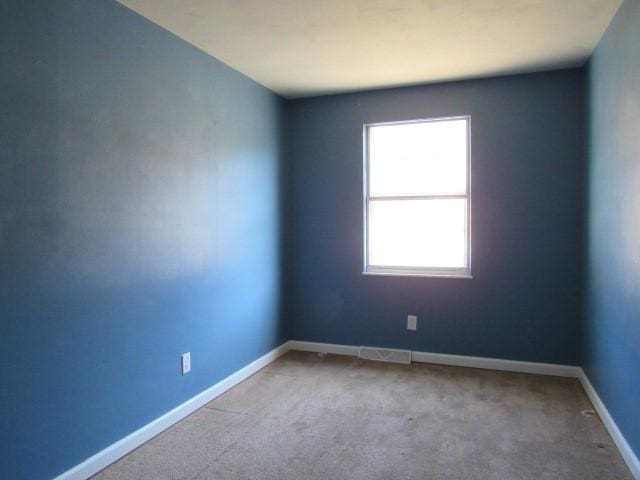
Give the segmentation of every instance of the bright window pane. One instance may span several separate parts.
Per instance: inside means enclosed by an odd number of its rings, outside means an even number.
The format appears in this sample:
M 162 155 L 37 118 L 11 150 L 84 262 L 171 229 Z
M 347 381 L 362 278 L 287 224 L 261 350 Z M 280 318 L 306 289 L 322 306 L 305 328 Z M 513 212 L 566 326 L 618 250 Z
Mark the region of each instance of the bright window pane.
M 404 124 L 371 126 L 368 131 L 369 165 L 369 196 L 396 196 L 446 194 L 465 194 L 467 189 L 467 119 L 457 119 L 455 120 L 431 121 Z
M 467 239 L 466 228 L 466 199 L 428 199 L 408 200 L 369 200 L 369 237 L 368 253 L 370 266 L 407 267 L 463 268 L 466 264 L 466 243 Z

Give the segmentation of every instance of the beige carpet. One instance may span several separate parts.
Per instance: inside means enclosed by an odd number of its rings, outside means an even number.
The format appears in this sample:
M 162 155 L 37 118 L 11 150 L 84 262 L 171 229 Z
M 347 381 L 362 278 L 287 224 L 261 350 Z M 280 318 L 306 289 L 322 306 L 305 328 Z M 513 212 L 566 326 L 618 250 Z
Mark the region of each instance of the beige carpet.
M 362 361 L 349 357 L 291 352 L 92 478 L 99 480 L 356 479 L 546 480 L 551 479 L 601 480 L 632 479 L 612 441 L 576 380 L 570 379 L 421 364 L 397 365 Z

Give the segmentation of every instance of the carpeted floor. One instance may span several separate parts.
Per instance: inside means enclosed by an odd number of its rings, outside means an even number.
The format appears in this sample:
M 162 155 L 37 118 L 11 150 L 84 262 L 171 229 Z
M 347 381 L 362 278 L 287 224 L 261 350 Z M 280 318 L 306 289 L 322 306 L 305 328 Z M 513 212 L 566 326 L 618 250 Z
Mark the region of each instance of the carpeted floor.
M 92 480 L 203 480 L 252 479 L 295 480 L 307 479 L 402 480 L 411 479 L 486 480 L 491 479 L 520 480 L 572 479 L 581 480 L 632 479 L 621 457 L 577 381 L 570 379 L 421 364 L 399 365 L 363 361 L 350 357 L 290 352 L 266 368 L 98 474 Z

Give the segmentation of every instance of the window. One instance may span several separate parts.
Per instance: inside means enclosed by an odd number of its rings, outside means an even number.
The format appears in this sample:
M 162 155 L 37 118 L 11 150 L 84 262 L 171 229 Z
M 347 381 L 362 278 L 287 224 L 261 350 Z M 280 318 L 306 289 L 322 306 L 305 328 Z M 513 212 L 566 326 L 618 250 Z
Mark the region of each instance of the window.
M 365 229 L 365 273 L 457 277 L 470 277 L 470 201 L 469 183 L 470 164 L 470 117 L 451 118 L 364 125 L 365 152 L 364 207 Z

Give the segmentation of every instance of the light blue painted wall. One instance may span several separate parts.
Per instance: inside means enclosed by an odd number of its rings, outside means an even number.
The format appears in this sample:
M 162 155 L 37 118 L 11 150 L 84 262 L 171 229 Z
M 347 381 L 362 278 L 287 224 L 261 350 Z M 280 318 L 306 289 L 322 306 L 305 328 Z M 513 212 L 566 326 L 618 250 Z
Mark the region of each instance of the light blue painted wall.
M 588 70 L 589 86 L 588 102 L 589 106 L 588 193 L 586 276 L 583 359 L 586 373 L 635 453 L 640 456 L 640 294 L 640 1 L 626 0 L 612 22 L 590 61 Z
M 281 247 L 280 236 L 281 118 L 284 102 L 266 89 L 115 2 L 106 0 L 0 1 L 0 446 L 0 479 L 41 480 L 52 478 L 188 399 L 280 344 L 285 337 L 280 319 Z M 193 373 L 180 375 L 180 353 L 191 351 Z

